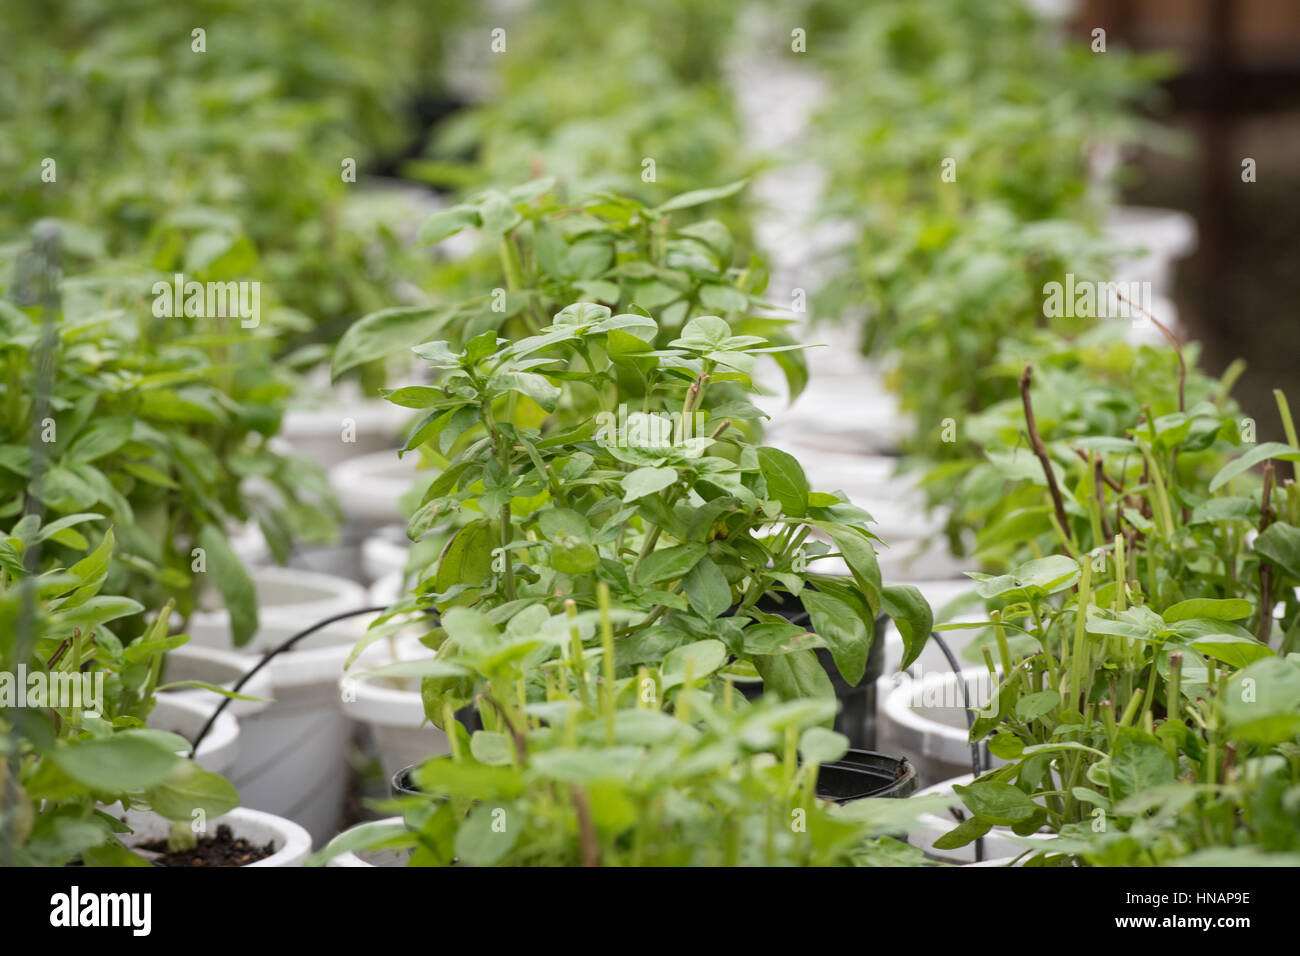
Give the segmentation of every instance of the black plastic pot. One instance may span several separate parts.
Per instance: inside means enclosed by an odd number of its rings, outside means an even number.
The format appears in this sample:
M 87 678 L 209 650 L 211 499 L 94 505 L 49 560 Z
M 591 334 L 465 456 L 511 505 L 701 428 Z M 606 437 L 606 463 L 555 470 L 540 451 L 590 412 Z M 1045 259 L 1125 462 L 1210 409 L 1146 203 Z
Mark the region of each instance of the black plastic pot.
M 876 681 L 883 675 L 885 648 L 884 635 L 888 619 L 882 615 L 875 621 L 875 633 L 862 678 L 856 685 L 851 685 L 842 677 L 828 648 L 817 648 L 815 653 L 830 679 L 841 708 L 835 720 L 834 729 L 849 738 L 850 747 L 872 752 L 877 745 L 877 702 Z M 797 626 L 811 627 L 810 616 L 797 599 L 791 598 L 789 603 L 777 605 L 761 598 L 757 605 L 763 611 L 780 615 Z M 749 699 L 753 700 L 762 695 L 763 686 L 761 681 L 737 683 L 737 688 Z
M 905 798 L 917 789 L 916 770 L 904 758 L 897 758 L 873 751 L 850 749 L 841 760 L 823 766 L 819 769 L 817 791 L 819 797 L 840 804 L 867 797 L 882 798 Z M 391 779 L 392 796 L 419 796 L 421 792 L 411 776 L 416 765 L 411 765 L 396 772 Z
M 390 782 L 393 797 L 412 796 L 420 796 L 422 792 L 416 787 L 412 774 L 417 765 L 413 764 L 396 771 Z
M 841 760 L 823 766 L 819 769 L 817 790 L 818 796 L 836 803 L 843 803 L 867 797 L 884 798 L 905 798 L 917 789 L 917 777 L 915 769 L 903 758 L 893 757 L 873 751 L 850 749 Z

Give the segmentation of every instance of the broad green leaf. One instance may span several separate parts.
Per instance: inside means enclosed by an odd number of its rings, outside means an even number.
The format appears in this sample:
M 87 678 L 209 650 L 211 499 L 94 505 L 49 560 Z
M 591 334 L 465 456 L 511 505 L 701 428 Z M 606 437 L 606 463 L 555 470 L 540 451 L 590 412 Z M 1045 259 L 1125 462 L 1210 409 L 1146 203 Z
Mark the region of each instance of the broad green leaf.
M 236 647 L 246 644 L 258 630 L 259 621 L 256 591 L 252 580 L 244 566 L 232 549 L 224 533 L 217 526 L 209 524 L 201 530 L 199 541 L 206 555 L 206 568 L 221 596 L 230 618 L 232 641 Z
M 765 446 L 759 448 L 757 453 L 760 469 L 766 484 L 768 496 L 780 502 L 784 514 L 795 517 L 806 516 L 808 507 L 809 485 L 802 468 L 793 456 L 776 448 Z
M 723 614 L 731 606 L 731 589 L 725 575 L 708 556 L 701 558 L 683 579 L 683 589 L 693 609 L 706 620 L 711 620 Z
M 966 786 L 956 785 L 952 788 L 960 796 L 969 810 L 980 818 L 993 824 L 1008 826 L 1031 817 L 1039 811 L 1040 807 L 1022 791 L 1011 785 L 999 781 L 977 780 Z
M 454 314 L 454 310 L 442 309 L 426 306 L 384 309 L 367 315 L 353 323 L 338 341 L 331 362 L 331 376 L 335 379 L 348 370 L 357 366 L 418 345 L 440 330 Z
M 648 495 L 654 494 L 677 482 L 678 474 L 673 468 L 663 467 L 641 467 L 623 476 L 621 484 L 625 492 L 623 502 L 631 502 Z
M 801 594 L 801 599 L 810 616 L 814 632 L 823 639 L 830 651 L 841 676 L 854 687 L 862 680 L 868 655 L 874 638 L 874 631 L 869 631 L 851 607 L 828 595 L 807 589 Z
M 1253 545 L 1255 552 L 1284 571 L 1293 579 L 1300 580 L 1300 528 L 1288 524 L 1274 523 L 1257 537 Z
M 57 747 L 52 754 L 52 761 L 73 780 L 99 791 L 115 793 L 146 789 L 160 784 L 174 773 L 179 764 L 186 761 L 148 737 L 128 730 L 103 737 L 77 741 L 69 745 Z
M 1250 616 L 1253 609 L 1251 603 L 1242 599 L 1190 599 L 1178 603 L 1166 609 L 1162 615 L 1164 622 L 1171 623 L 1196 618 L 1205 618 L 1217 620 L 1239 620 Z
M 191 760 L 182 760 L 166 778 L 146 791 L 147 800 L 154 811 L 171 820 L 191 821 L 194 810 L 201 810 L 209 816 L 218 816 L 239 806 L 239 796 L 234 786 L 223 777 L 198 765 Z
M 1113 802 L 1120 802 L 1145 790 L 1174 782 L 1176 778 L 1174 765 L 1164 747 L 1157 738 L 1133 727 L 1120 727 L 1118 731 L 1109 764 L 1110 795 Z
M 882 589 L 882 610 L 892 619 L 904 642 L 904 657 L 899 669 L 906 669 L 917 659 L 931 637 L 934 625 L 933 611 L 917 587 L 910 585 L 891 585 Z

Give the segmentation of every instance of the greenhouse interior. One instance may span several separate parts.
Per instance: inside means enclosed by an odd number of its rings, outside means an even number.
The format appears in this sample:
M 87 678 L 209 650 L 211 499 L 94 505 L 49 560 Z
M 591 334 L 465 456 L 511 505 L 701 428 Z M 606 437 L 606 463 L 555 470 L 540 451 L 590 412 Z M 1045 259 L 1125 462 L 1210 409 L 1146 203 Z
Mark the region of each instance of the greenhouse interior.
M 922 889 L 948 868 L 1028 869 L 1218 868 L 1197 883 L 1205 925 L 1251 926 L 1245 871 L 1300 865 L 1300 412 L 1299 408 L 1300 7 L 1278 0 L 387 0 L 0 1 L 0 864 L 46 870 L 36 921 L 56 927 L 134 926 L 94 888 L 187 892 L 147 875 L 161 868 L 309 868 L 354 889 L 338 868 L 887 867 L 919 871 Z M 1096 918 L 1171 916 L 1157 907 L 1113 871 Z

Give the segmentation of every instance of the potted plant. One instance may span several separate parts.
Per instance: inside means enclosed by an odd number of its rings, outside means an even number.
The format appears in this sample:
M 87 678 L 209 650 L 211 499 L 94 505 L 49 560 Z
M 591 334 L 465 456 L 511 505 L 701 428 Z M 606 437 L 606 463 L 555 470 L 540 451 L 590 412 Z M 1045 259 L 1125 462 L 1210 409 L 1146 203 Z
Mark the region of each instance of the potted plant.
M 335 351 L 332 366 L 336 378 L 363 364 L 393 356 L 438 334 L 458 345 L 489 329 L 511 336 L 532 335 L 565 306 L 584 299 L 626 313 L 635 304 L 656 310 L 669 338 L 691 317 L 702 312 L 725 316 L 740 334 L 762 335 L 783 346 L 792 343 L 780 320 L 757 316 L 767 273 L 757 259 L 735 264 L 736 242 L 729 228 L 716 219 L 687 220 L 694 210 L 738 193 L 744 182 L 677 195 L 656 206 L 629 195 L 594 191 L 567 198 L 551 179 L 536 179 L 507 190 L 487 189 L 427 219 L 419 234 L 424 243 L 441 243 L 469 229 L 476 230 L 491 258 L 462 270 L 447 270 L 445 305 L 385 309 L 360 319 L 346 332 Z M 368 527 L 407 519 L 387 482 L 411 482 L 410 467 L 387 455 L 359 456 L 332 469 L 331 477 L 356 521 Z M 771 353 L 785 374 L 792 394 L 798 395 L 807 375 L 797 350 Z
M 818 778 L 847 752 L 847 739 L 823 726 L 834 713 L 833 701 L 808 699 L 779 702 L 770 696 L 752 706 L 726 684 L 720 692 L 710 677 L 725 661 L 702 643 L 625 679 L 617 677 L 614 611 L 608 584 L 599 584 L 596 612 L 550 614 L 542 604 L 524 603 L 490 612 L 454 606 L 443 615 L 444 654 L 423 663 L 425 676 L 467 684 L 484 727 L 471 735 L 453 715 L 451 698 L 440 700 L 452 751 L 412 769 L 413 791 L 392 804 L 405 810 L 405 825 L 382 821 L 342 834 L 313 859 L 316 863 L 361 848 L 411 851 L 409 865 L 893 865 L 921 863 L 919 854 L 885 835 L 941 801 L 861 799 L 838 806 L 817 799 Z M 591 622 L 599 627 L 599 649 L 585 648 L 580 632 Z M 894 782 L 887 772 L 874 789 L 887 791 Z
M 185 642 L 186 636 L 169 634 L 170 604 L 132 640 L 118 636 L 122 622 L 139 617 L 140 604 L 128 598 L 102 594 L 113 561 L 114 537 L 110 529 L 95 548 L 65 569 L 36 573 L 41 548 L 59 529 L 59 522 L 44 524 L 32 514 L 13 525 L 0 541 L 0 700 L 0 738 L 6 759 L 0 767 L 3 801 L 1 852 L 7 865 L 140 865 L 142 861 L 129 847 L 146 833 L 180 844 L 194 843 L 196 836 L 219 838 L 208 826 L 237 812 L 238 794 L 228 781 L 191 758 L 190 739 L 151 725 L 164 652 Z M 278 834 L 297 832 L 289 821 L 277 822 Z M 144 827 L 124 825 L 115 812 Z
M 1002 576 L 978 576 L 980 595 L 1004 605 L 991 623 L 996 649 L 981 648 L 997 689 L 971 725 L 970 741 L 988 740 L 989 750 L 1007 763 L 953 789 L 962 796 L 971 815 L 933 846 L 953 850 L 1003 825 L 1022 835 L 1043 829 L 1073 831 L 1131 798 L 1149 783 L 1172 784 L 1186 766 L 1212 786 L 1223 776 L 1228 743 L 1216 715 L 1224 707 L 1247 719 L 1225 693 L 1234 671 L 1256 664 L 1271 674 L 1277 655 L 1269 640 L 1288 648 L 1296 613 L 1294 551 L 1297 486 L 1289 481 L 1275 492 L 1272 458 L 1300 461 L 1300 446 L 1269 442 L 1226 464 L 1209 481 L 1205 498 L 1178 478 L 1179 449 L 1206 447 L 1222 426 L 1210 407 L 1200 407 L 1145 422 L 1122 441 L 1113 439 L 1099 466 L 1088 468 L 1096 483 L 1075 498 L 1082 519 L 1072 521 L 1057 480 L 1046 478 L 1066 554 L 1038 558 Z M 1260 461 L 1267 462 L 1259 500 L 1221 492 Z M 1027 370 L 1023 381 L 1031 442 L 1048 476 L 1050 463 L 1033 423 Z M 1100 516 L 1114 506 L 1121 517 L 1109 546 L 1086 536 L 1107 530 Z M 1284 634 L 1274 635 L 1276 583 L 1285 595 Z M 1263 527 L 1251 551 L 1237 546 L 1256 521 Z M 1289 439 L 1296 439 L 1287 406 L 1279 392 L 1279 406 Z M 1123 466 L 1126 455 L 1136 455 L 1143 465 Z
M 754 357 L 772 348 L 756 336 L 735 336 L 723 318 L 692 318 L 666 349 L 653 349 L 658 324 L 646 316 L 580 302 L 558 313 L 553 325 L 517 342 L 501 342 L 493 331 L 472 339 L 462 352 L 441 341 L 416 348 L 441 371 L 440 385 L 394 393 L 427 409 L 409 445 L 436 442 L 450 457 L 409 524 L 412 538 L 456 515 L 463 521 L 414 592 L 379 619 L 372 641 L 402 625 L 394 616 L 415 610 L 442 612 L 456 605 L 513 608 L 524 602 L 557 611 L 571 601 L 576 614 L 593 607 L 597 584 L 609 583 L 619 607 L 618 666 L 625 671 L 660 662 L 683 647 L 702 642 L 729 664 L 716 681 L 758 682 L 783 699 L 836 696 L 829 670 L 841 677 L 846 698 L 875 688 L 867 669 L 880 610 L 891 612 L 905 633 L 911 658 L 929 637 L 930 609 L 913 587 L 882 587 L 865 515 L 838 496 L 811 492 L 796 460 L 781 451 L 749 443 L 746 424 L 758 414 L 745 402 L 728 402 L 726 420 L 710 420 L 709 385 L 714 378 L 745 387 Z M 639 376 L 644 408 L 677 408 L 670 416 L 645 412 L 600 414 L 557 432 L 547 418 L 564 405 L 592 407 L 602 394 L 617 397 L 620 374 Z M 825 555 L 840 555 L 852 572 L 843 578 L 811 571 L 807 563 Z M 854 742 L 865 742 L 866 726 L 846 727 Z M 434 621 L 429 643 L 437 647 L 445 636 Z M 790 620 L 807 614 L 815 633 Z M 429 719 L 441 727 L 441 713 L 433 707 Z M 426 680 L 425 706 L 435 692 Z

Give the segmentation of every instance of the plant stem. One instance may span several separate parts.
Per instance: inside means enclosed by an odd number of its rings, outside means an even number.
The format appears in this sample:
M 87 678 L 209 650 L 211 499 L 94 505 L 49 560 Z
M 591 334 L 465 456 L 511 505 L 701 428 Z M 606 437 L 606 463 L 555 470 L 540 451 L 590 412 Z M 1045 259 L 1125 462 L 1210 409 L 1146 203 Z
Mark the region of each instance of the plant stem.
M 608 584 L 603 581 L 598 584 L 597 590 L 601 619 L 602 661 L 603 678 L 602 685 L 602 709 L 604 713 L 606 728 L 606 744 L 612 746 L 615 740 L 615 653 L 610 612 L 610 596 Z
M 1068 545 L 1070 540 L 1069 533 L 1069 521 L 1055 476 L 1052 463 L 1037 429 L 1033 411 L 1030 390 L 1032 379 L 1032 363 L 1028 363 L 1020 376 L 1019 385 L 1025 417 L 1026 425 L 1032 447 L 1042 466 L 1053 502 L 1057 521 Z
M 1258 633 L 1260 642 L 1267 645 L 1270 639 L 1273 616 L 1273 595 L 1272 564 L 1265 560 L 1261 560 L 1259 565 L 1260 599 Z M 1261 508 L 1260 534 L 1264 534 L 1271 522 L 1270 500 L 1275 474 L 1272 460 L 1265 463 Z

